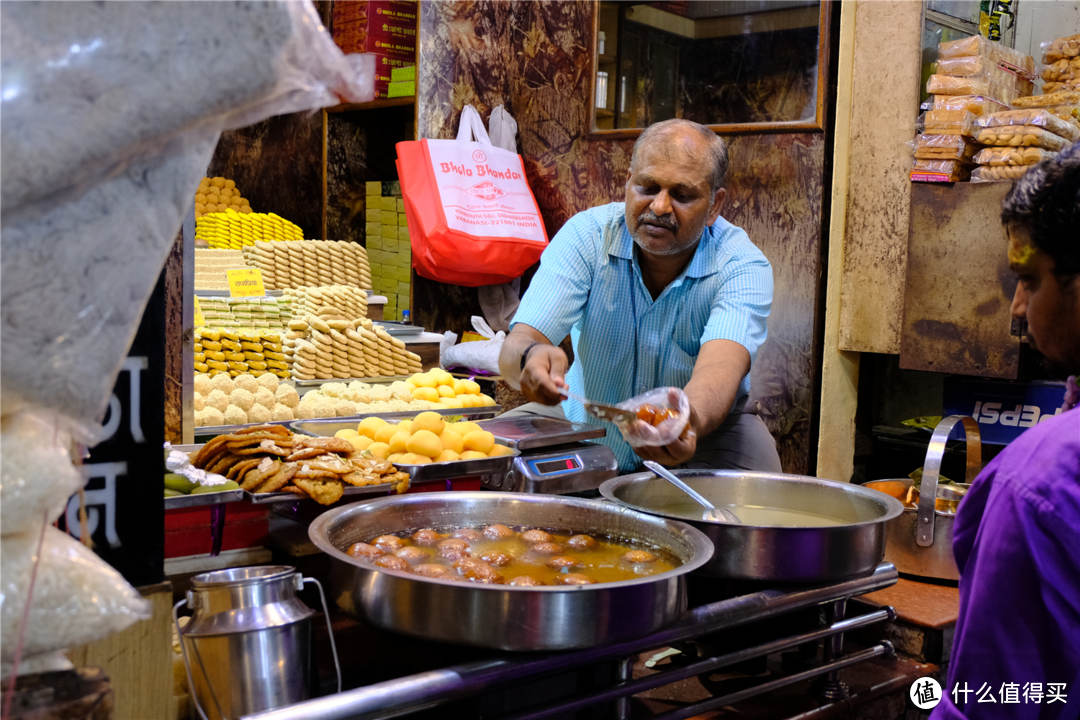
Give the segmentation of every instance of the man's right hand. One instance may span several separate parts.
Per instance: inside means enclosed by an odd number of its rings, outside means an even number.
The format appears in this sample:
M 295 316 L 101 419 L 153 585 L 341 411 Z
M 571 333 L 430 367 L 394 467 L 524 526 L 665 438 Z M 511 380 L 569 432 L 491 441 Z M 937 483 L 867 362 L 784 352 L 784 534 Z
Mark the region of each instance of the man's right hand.
M 558 389 L 566 387 L 565 374 L 569 363 L 565 352 L 557 346 L 546 344 L 539 344 L 532 347 L 528 354 L 526 363 L 520 374 L 521 392 L 528 400 L 546 405 L 557 405 L 563 398 Z

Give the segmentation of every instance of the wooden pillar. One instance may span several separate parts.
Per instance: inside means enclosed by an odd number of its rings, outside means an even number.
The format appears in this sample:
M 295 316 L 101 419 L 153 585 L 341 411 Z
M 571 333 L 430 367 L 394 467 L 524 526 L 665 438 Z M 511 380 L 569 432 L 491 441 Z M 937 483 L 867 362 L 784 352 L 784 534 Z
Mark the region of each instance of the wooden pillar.
M 848 191 L 850 175 L 851 119 L 852 102 L 856 3 L 840 3 L 840 29 L 832 190 L 827 274 L 826 309 L 818 448 L 816 475 L 821 478 L 849 482 L 853 472 L 859 360 L 859 353 L 842 351 L 839 346 L 840 320 L 841 280 L 843 276 Z

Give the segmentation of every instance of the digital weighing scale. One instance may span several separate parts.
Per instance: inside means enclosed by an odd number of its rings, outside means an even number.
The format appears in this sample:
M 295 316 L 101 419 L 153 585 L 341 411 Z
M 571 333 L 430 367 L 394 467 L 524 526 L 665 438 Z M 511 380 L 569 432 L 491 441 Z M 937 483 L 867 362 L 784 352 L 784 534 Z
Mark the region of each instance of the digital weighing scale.
M 587 441 L 606 436 L 606 430 L 600 426 L 573 422 L 535 415 L 500 417 L 479 422 L 480 426 L 494 435 L 497 439 L 522 453 L 515 460 L 511 470 L 504 475 L 486 475 L 482 477 L 482 487 L 493 490 L 546 494 L 571 494 L 595 490 L 606 480 L 618 475 L 618 463 L 611 449 L 605 445 Z

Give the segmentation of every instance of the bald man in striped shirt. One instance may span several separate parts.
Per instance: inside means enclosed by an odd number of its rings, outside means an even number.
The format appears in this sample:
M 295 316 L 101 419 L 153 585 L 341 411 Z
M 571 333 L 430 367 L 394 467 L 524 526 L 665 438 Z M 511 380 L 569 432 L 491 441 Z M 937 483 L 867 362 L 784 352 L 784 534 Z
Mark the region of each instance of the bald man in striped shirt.
M 631 448 L 616 431 L 601 440 L 612 448 L 624 473 L 637 469 L 644 458 L 672 467 L 739 469 L 779 472 L 781 468 L 775 442 L 758 416 L 742 412 L 750 390 L 749 371 L 758 349 L 765 341 L 773 291 L 772 268 L 743 230 L 720 218 L 728 160 L 726 146 L 709 128 L 679 118 L 654 124 L 644 131 L 635 145 L 626 186 L 626 200 L 578 213 L 560 230 L 542 256 L 541 265 L 521 303 L 500 355 L 500 373 L 531 402 L 511 412 L 561 417 L 577 422 L 596 422 L 578 402 L 562 399 L 560 387 L 599 403 L 617 404 L 657 387 L 682 387 L 691 402 L 690 422 L 681 436 L 667 446 Z M 576 358 L 572 367 L 558 345 L 569 333 Z

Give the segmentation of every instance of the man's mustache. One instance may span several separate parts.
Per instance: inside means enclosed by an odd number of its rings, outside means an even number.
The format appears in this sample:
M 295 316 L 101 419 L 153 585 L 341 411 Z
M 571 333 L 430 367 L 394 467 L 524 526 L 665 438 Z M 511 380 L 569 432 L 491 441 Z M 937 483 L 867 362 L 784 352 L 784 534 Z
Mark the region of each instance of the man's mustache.
M 662 227 L 675 234 L 678 229 L 678 223 L 673 219 L 656 215 L 653 211 L 648 210 L 637 217 L 637 221 L 639 225 L 645 223 Z

